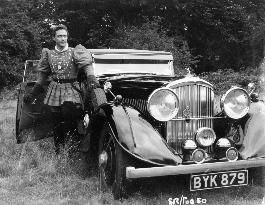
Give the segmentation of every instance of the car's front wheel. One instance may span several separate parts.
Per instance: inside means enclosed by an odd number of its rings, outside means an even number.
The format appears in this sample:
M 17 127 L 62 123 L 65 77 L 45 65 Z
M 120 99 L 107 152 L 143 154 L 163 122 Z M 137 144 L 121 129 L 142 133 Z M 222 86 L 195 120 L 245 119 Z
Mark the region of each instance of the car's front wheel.
M 252 183 L 254 185 L 265 187 L 265 167 L 256 167 L 258 168 L 253 168 L 249 169 L 249 173 L 250 177 L 249 178 L 251 179 L 250 183 Z
M 126 178 L 126 166 L 129 165 L 129 159 L 125 155 L 124 151 L 122 149 L 117 143 L 113 137 L 110 129 L 106 123 L 103 128 L 100 138 L 99 145 L 99 171 L 100 189 L 104 191 L 111 189 L 115 200 L 127 196 L 129 189 L 130 182 Z

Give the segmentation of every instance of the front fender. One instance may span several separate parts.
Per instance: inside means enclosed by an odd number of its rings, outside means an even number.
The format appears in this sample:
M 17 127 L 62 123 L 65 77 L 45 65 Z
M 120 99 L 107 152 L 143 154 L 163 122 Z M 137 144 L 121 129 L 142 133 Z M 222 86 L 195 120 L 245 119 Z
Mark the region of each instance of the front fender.
M 138 111 L 130 107 L 119 105 L 114 105 L 103 110 L 106 110 L 108 120 L 114 135 L 118 143 L 123 149 L 136 157 L 154 164 L 161 165 L 175 165 L 181 163 L 182 159 L 178 155 L 174 155 L 169 147 L 166 142 L 159 133 L 148 121 L 144 119 Z

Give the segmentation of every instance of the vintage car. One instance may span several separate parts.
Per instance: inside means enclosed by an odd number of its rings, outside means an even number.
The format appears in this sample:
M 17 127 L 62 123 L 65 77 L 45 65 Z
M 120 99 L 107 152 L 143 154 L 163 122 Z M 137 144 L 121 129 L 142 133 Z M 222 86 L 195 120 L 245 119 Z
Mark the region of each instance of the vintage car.
M 174 175 L 190 175 L 190 190 L 193 191 L 226 187 L 247 185 L 249 181 L 249 168 L 259 168 L 265 165 L 265 158 L 254 156 L 248 159 L 243 159 L 240 155 L 245 124 L 248 119 L 248 113 L 251 102 L 250 93 L 240 87 L 233 87 L 225 92 L 223 96 L 219 97 L 214 95 L 214 89 L 212 84 L 198 77 L 188 74 L 184 76 L 178 76 L 174 74 L 173 57 L 170 52 L 127 49 L 89 49 L 93 56 L 93 65 L 95 69 L 95 73 L 106 93 L 107 102 L 101 104 L 90 119 L 93 130 L 89 150 L 97 153 L 101 186 L 107 188 L 111 188 L 115 198 L 120 198 L 127 192 L 134 179 Z M 25 79 L 20 85 L 16 121 L 16 135 L 18 144 L 30 139 L 25 138 L 26 130 L 34 130 L 34 134 L 30 140 L 36 140 L 49 136 L 54 125 L 49 120 L 49 110 L 43 103 L 44 94 L 39 96 L 32 104 L 26 105 L 22 102 L 23 94 L 35 85 L 34 79 L 26 79 L 35 71 L 24 70 Z M 32 64 L 36 64 L 36 61 L 26 61 L 25 68 Z

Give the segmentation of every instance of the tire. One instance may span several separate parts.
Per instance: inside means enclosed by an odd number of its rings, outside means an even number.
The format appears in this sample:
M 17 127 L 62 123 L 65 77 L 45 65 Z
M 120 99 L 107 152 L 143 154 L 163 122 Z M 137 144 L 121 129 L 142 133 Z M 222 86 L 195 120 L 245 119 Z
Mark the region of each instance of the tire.
M 129 164 L 129 161 L 121 147 L 117 144 L 111 133 L 110 128 L 105 124 L 102 131 L 100 136 L 99 147 L 99 173 L 100 187 L 101 191 L 106 191 L 111 189 L 114 199 L 119 199 L 128 196 L 129 192 L 129 186 L 132 184 L 126 178 L 126 168 Z M 100 158 L 101 154 L 105 157 L 107 154 L 107 160 L 102 164 Z
M 250 181 L 249 182 L 250 184 L 260 186 L 265 187 L 265 167 L 259 167 L 255 168 L 250 168 L 249 171 L 249 177 Z
M 130 195 L 132 182 L 126 179 L 126 166 L 129 165 L 128 161 L 123 151 L 120 147 L 117 147 L 116 150 L 116 166 L 115 181 L 113 185 L 112 186 L 112 192 L 114 196 L 114 199 L 119 199 L 123 197 L 125 198 L 129 196 L 128 195 L 129 193 Z

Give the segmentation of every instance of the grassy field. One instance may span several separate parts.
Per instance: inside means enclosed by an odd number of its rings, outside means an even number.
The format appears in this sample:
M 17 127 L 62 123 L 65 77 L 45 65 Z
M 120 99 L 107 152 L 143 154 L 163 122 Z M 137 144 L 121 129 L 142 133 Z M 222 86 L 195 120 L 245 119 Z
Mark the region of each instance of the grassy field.
M 186 199 L 195 199 L 195 205 L 197 197 L 208 200 L 203 204 L 211 205 L 209 204 L 217 205 L 228 204 L 249 205 L 262 204 L 262 200 L 265 195 L 265 189 L 261 187 L 250 186 L 238 188 L 228 188 L 217 190 L 213 190 L 190 193 L 188 190 L 188 184 L 183 182 L 183 177 L 179 177 L 161 178 L 156 180 L 139 183 L 134 193 L 128 199 L 124 199 L 120 201 L 115 201 L 110 192 L 104 193 L 100 192 L 96 169 L 91 162 L 92 170 L 89 177 L 85 179 L 81 177 L 75 169 L 70 165 L 66 155 L 55 156 L 53 149 L 53 143 L 51 138 L 37 142 L 29 142 L 25 144 L 16 144 L 14 128 L 15 123 L 16 101 L 13 94 L 4 93 L 0 99 L 0 196 L 0 205 L 9 204 L 19 204 L 23 205 L 40 204 L 80 205 L 105 204 L 169 204 L 167 199 L 172 198 L 188 197 Z

